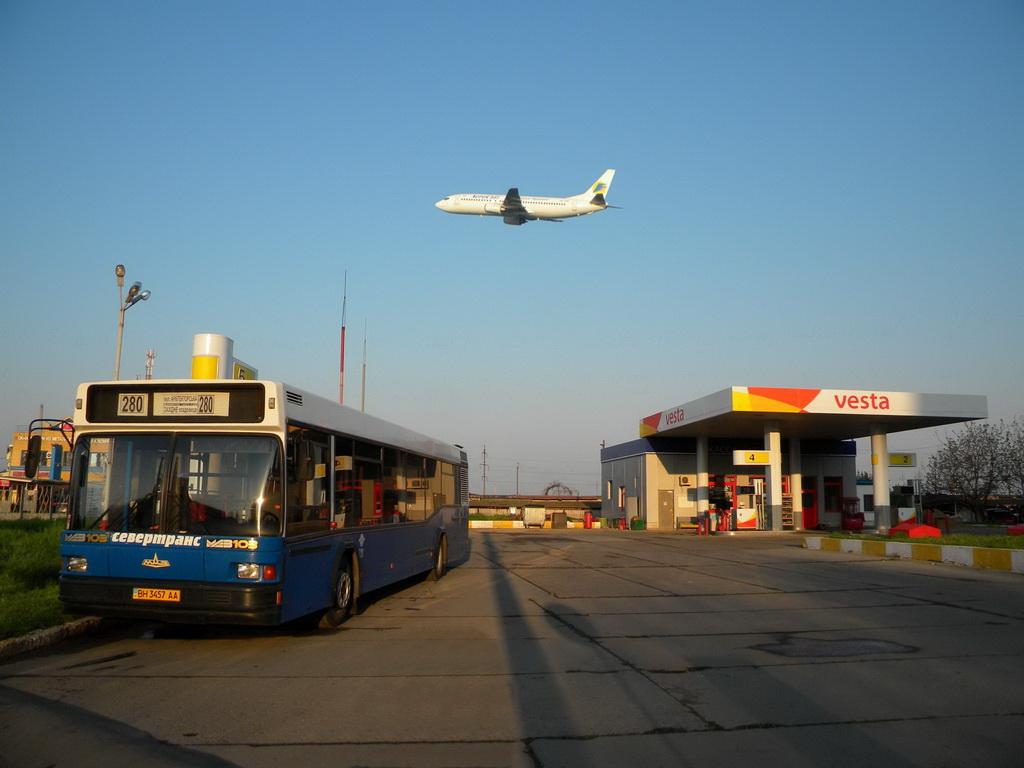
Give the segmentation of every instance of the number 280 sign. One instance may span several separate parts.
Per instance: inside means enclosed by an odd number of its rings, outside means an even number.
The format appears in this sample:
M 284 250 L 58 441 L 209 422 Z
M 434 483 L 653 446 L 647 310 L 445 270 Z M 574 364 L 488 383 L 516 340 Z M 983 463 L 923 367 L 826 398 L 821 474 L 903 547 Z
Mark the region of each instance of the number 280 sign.
M 117 397 L 117 416 L 144 416 L 148 415 L 149 405 L 149 394 L 145 393 L 119 393 Z

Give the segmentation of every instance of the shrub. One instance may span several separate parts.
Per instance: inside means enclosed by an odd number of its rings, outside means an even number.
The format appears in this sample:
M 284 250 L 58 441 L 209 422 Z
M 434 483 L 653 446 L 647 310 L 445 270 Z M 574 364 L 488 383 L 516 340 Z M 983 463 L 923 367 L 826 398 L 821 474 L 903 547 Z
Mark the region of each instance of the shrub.
M 60 534 L 64 524 L 60 521 L 27 520 L 23 521 L 0 521 L 0 640 L 19 636 L 35 630 L 60 624 L 68 620 L 58 600 L 58 582 L 60 566 L 59 550 Z

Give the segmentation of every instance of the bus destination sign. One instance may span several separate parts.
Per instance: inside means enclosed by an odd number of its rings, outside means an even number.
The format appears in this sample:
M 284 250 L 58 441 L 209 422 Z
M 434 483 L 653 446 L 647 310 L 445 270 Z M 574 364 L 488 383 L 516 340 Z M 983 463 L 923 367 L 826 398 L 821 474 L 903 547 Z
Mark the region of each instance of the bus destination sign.
M 198 383 L 146 381 L 133 383 L 100 383 L 88 385 L 85 423 L 203 423 L 231 421 L 241 423 L 258 423 L 264 420 L 265 389 L 263 384 L 255 382 L 226 382 L 222 384 L 206 381 Z
M 228 392 L 156 392 L 154 396 L 153 416 L 213 416 L 228 417 L 230 397 Z

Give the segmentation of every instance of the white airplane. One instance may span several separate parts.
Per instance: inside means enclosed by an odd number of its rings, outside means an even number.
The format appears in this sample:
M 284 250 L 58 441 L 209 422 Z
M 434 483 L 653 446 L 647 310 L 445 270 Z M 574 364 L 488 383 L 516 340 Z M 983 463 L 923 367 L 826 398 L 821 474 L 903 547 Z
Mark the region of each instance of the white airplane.
M 609 208 L 605 197 L 616 170 L 609 169 L 585 192 L 576 196 L 561 198 L 539 197 L 521 197 L 517 188 L 510 188 L 506 195 L 482 194 L 459 194 L 446 197 L 435 204 L 441 210 L 456 214 L 501 216 L 508 225 L 520 225 L 526 221 L 541 220 L 556 222 L 561 219 L 589 214 Z

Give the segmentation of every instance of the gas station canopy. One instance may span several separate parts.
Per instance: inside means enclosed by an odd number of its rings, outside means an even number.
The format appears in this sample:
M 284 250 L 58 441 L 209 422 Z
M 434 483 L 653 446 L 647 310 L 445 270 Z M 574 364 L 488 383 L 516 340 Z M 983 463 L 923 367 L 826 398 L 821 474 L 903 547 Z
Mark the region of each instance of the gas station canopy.
M 879 433 L 892 433 L 987 418 L 987 398 L 983 396 L 870 391 L 752 387 L 731 387 L 699 399 L 646 417 L 640 423 L 640 436 L 688 437 L 701 436 L 726 438 L 759 437 L 763 435 L 766 421 L 775 421 L 783 436 L 808 439 L 853 439 Z

